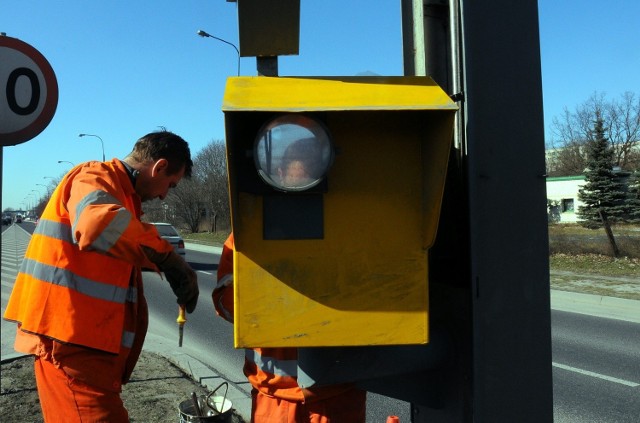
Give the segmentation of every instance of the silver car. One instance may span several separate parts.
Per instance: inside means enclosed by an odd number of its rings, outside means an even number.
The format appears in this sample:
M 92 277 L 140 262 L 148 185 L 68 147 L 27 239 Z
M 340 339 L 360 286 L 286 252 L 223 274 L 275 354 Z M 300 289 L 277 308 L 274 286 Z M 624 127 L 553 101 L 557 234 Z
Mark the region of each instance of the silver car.
M 153 224 L 158 231 L 160 236 L 172 244 L 176 253 L 177 253 L 184 257 L 186 253 L 185 248 L 185 244 L 183 239 L 174 226 L 168 223 L 154 223 Z

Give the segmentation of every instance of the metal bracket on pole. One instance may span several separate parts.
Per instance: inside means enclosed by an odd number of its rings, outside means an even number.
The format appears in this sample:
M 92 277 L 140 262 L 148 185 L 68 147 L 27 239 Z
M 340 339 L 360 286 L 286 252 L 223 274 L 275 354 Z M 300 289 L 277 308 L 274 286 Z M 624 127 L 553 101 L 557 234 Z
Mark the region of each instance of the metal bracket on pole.
M 261 56 L 257 57 L 256 56 L 258 76 L 263 76 L 274 76 L 272 77 L 278 76 L 278 56 L 269 56 L 259 57 Z

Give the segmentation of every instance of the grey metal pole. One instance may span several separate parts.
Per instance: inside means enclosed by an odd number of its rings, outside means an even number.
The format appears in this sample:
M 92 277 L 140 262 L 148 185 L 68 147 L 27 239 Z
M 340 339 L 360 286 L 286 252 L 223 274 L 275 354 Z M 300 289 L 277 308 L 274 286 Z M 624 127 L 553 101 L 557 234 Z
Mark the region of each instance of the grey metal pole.
M 423 0 L 426 73 L 459 101 L 455 146 L 450 162 L 437 241 L 430 253 L 430 322 L 452 332 L 459 348 L 451 366 L 437 373 L 399 381 L 412 390 L 423 388 L 424 398 L 411 404 L 413 423 L 494 422 L 553 422 L 549 273 L 546 204 L 541 72 L 537 0 L 523 0 L 518 2 L 479 0 Z M 416 54 L 405 54 L 405 69 L 416 69 Z M 405 53 L 415 47 L 415 39 L 405 35 Z M 413 5 L 413 0 L 403 0 L 403 12 Z M 428 392 L 433 384 L 438 386 L 438 396 Z M 415 22 L 414 32 L 421 30 L 421 23 Z M 434 399 L 439 400 L 439 407 L 433 407 Z
M 102 149 L 102 161 L 105 162 L 106 160 L 105 161 L 104 143 L 101 137 L 97 135 L 81 133 L 77 136 L 82 137 L 88 136 L 97 138 L 100 140 Z

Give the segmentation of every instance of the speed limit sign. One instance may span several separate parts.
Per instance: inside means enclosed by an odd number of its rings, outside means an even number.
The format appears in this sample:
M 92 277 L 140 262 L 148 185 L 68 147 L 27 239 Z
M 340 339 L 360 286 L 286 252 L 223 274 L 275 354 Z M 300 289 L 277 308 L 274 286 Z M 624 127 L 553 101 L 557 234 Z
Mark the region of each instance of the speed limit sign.
M 0 34 L 0 144 L 5 147 L 25 142 L 35 137 L 45 129 L 54 116 L 58 100 L 58 86 L 54 72 L 49 63 L 40 52 L 25 42 Z

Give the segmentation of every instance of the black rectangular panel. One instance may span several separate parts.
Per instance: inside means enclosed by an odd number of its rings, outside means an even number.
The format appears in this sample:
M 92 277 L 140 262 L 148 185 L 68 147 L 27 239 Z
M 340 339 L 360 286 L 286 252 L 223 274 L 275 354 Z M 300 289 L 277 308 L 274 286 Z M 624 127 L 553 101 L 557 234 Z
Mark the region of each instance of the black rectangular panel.
M 320 239 L 324 238 L 323 211 L 323 194 L 273 194 L 263 196 L 263 215 L 264 239 L 271 240 Z

